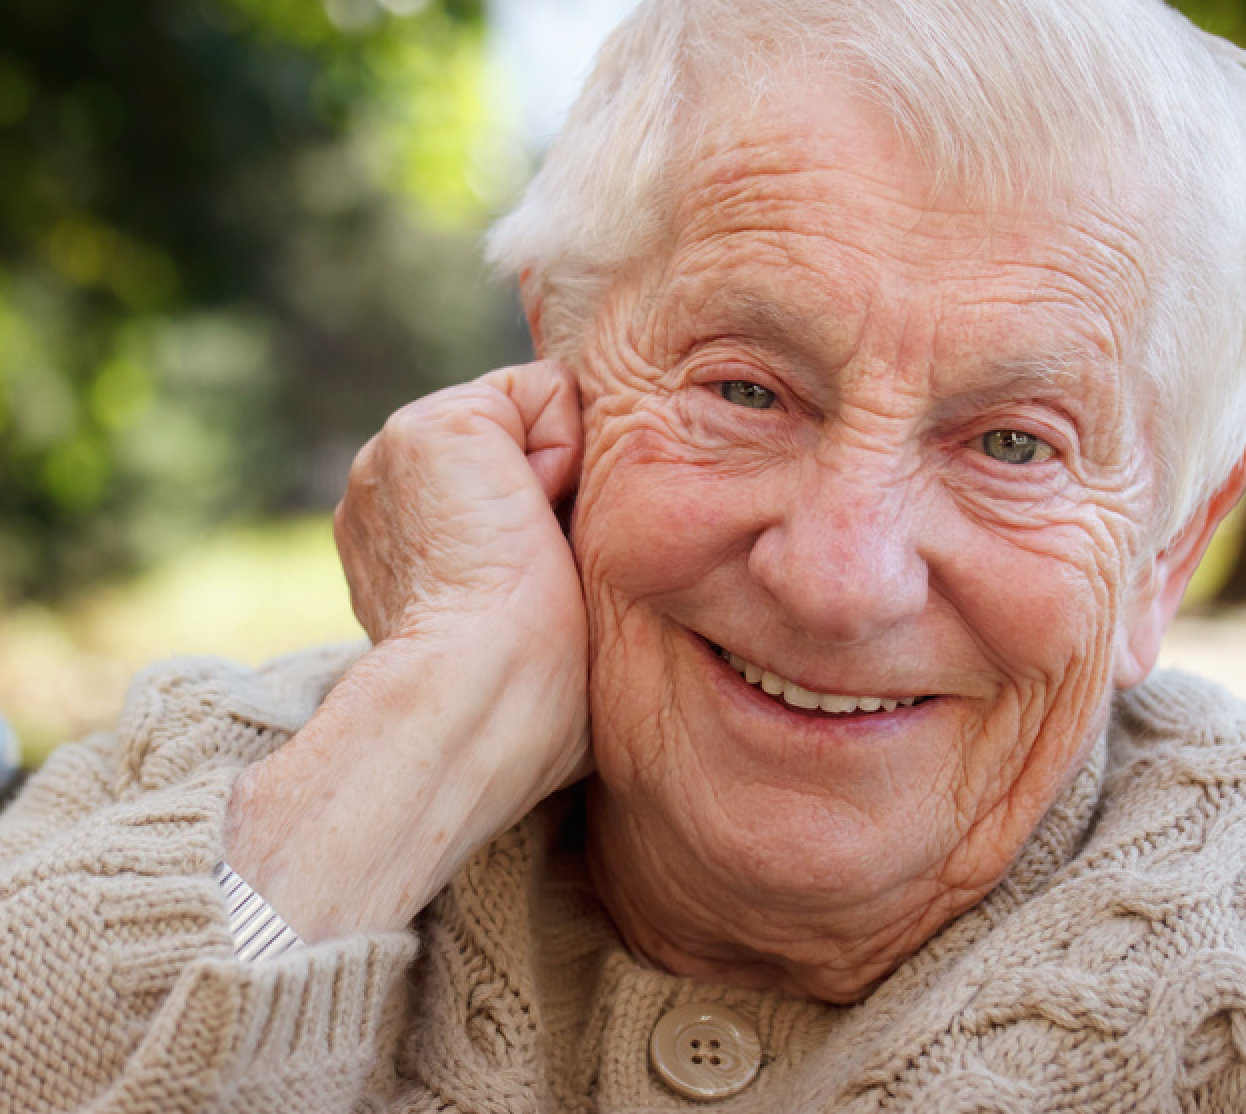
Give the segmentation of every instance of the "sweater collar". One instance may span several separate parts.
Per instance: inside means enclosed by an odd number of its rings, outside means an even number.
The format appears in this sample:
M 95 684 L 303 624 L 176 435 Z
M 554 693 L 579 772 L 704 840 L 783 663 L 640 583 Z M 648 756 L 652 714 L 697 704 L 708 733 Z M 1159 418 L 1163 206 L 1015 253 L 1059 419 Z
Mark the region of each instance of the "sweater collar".
M 1102 739 L 1027 842 L 1006 877 L 986 899 L 950 923 L 858 1006 L 840 1007 L 695 982 L 648 968 L 629 956 L 592 890 L 581 856 L 583 793 L 575 789 L 557 795 L 478 855 L 452 883 L 423 920 L 426 948 L 421 999 L 432 1008 L 411 1034 L 410 1067 L 451 1106 L 471 1107 L 471 1096 L 459 1094 L 462 1056 L 481 1061 L 470 1076 L 491 1079 L 495 1096 L 505 1109 L 596 1106 L 600 1109 L 680 1109 L 685 1104 L 664 1090 L 647 1066 L 647 1041 L 655 1023 L 667 1010 L 689 1001 L 720 1001 L 757 1025 L 771 1085 L 789 1087 L 804 1063 L 825 1064 L 829 1055 L 842 1070 L 870 1073 L 867 1063 L 856 1063 L 875 1043 L 870 1036 L 896 1026 L 921 1028 L 911 1004 L 928 998 L 935 984 L 971 987 L 974 979 L 947 979 L 995 924 L 1042 892 L 1078 853 L 1093 822 L 1104 779 L 1106 745 Z M 457 1033 L 468 1043 L 448 1059 L 445 1039 Z M 741 1095 L 744 1110 L 763 1096 Z M 503 1083 L 515 1094 L 497 1094 Z

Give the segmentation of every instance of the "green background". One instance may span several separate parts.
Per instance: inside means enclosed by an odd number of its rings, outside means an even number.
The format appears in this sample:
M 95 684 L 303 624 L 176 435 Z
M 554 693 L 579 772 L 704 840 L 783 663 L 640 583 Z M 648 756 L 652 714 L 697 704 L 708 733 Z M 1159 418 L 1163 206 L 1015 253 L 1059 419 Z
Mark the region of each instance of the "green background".
M 471 0 L 405 5 L 414 15 L 396 17 L 370 0 L 330 0 L 336 23 L 317 0 L 7 0 L 0 29 L 0 600 L 60 599 L 179 550 L 223 521 L 253 520 L 331 505 L 351 452 L 393 408 L 415 395 L 524 355 L 526 344 L 512 297 L 488 282 L 478 260 L 478 230 L 514 190 L 517 168 L 478 166 L 488 135 L 481 9 Z M 1199 23 L 1221 34 L 1246 36 L 1246 0 L 1203 0 L 1182 5 Z
M 513 200 L 532 166 L 490 96 L 485 17 L 478 0 L 6 0 L 0 19 L 0 711 L 16 723 L 32 756 L 115 715 L 129 672 L 159 654 L 192 649 L 255 659 L 308 641 L 354 633 L 326 522 L 353 453 L 393 409 L 421 393 L 527 357 L 529 347 L 513 292 L 488 280 L 478 256 L 482 229 Z M 1241 516 L 1219 540 L 1196 595 L 1246 602 Z M 1201 0 L 1180 6 L 1206 28 L 1246 42 L 1246 0 Z

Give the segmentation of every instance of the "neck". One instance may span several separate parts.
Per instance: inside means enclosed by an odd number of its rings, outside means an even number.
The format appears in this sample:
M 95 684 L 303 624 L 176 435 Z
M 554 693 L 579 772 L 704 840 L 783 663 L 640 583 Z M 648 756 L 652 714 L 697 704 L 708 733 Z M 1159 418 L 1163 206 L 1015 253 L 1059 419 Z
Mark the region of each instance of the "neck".
M 638 816 L 618 804 L 598 781 L 590 789 L 587 853 L 590 871 L 599 896 L 633 954 L 674 975 L 846 1004 L 858 1002 L 947 922 L 977 902 L 985 893 L 950 890 L 938 880 L 915 880 L 900 893 L 879 895 L 866 903 L 838 906 L 832 901 L 814 902 L 808 893 L 782 894 L 737 879 L 727 886 L 674 839 L 659 839 L 661 820 Z

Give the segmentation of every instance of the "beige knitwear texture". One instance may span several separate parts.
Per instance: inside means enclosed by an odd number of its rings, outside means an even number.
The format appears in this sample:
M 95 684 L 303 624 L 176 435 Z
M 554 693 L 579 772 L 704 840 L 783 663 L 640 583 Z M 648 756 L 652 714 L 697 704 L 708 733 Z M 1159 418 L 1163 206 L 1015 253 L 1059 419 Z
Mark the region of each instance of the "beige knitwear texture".
M 863 1003 L 851 1009 L 691 982 L 648 968 L 628 955 L 594 896 L 578 852 L 584 800 L 575 790 L 560 795 L 476 856 L 407 934 L 348 938 L 251 966 L 233 960 L 223 896 L 209 873 L 221 854 L 224 808 L 237 772 L 287 740 L 319 702 L 354 653 L 329 649 L 250 671 L 210 661 L 172 662 L 137 679 L 117 733 L 59 751 L 0 820 L 0 1112 L 405 1112 L 670 1111 L 697 1107 L 668 1090 L 648 1064 L 652 1026 L 676 1004 L 723 1002 L 756 1025 L 764 1055 L 758 1079 L 741 1095 L 706 1108 L 727 1111 L 1246 1111 L 1246 707 L 1214 685 L 1164 674 L 1118 701 L 1112 730 L 1028 843 L 1005 881 L 981 904 L 945 928 Z

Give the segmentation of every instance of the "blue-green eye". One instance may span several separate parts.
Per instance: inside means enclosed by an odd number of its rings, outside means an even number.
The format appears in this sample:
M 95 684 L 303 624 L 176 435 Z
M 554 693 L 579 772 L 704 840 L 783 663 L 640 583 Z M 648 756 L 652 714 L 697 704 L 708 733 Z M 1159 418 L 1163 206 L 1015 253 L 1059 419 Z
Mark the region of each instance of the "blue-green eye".
M 1023 465 L 1045 462 L 1055 456 L 1055 450 L 1048 444 L 1032 434 L 1013 430 L 994 430 L 981 437 L 981 447 L 985 454 L 1004 463 Z
M 744 381 L 726 381 L 716 385 L 721 396 L 727 401 L 737 405 L 757 409 L 771 409 L 778 401 L 775 393 L 755 383 Z

